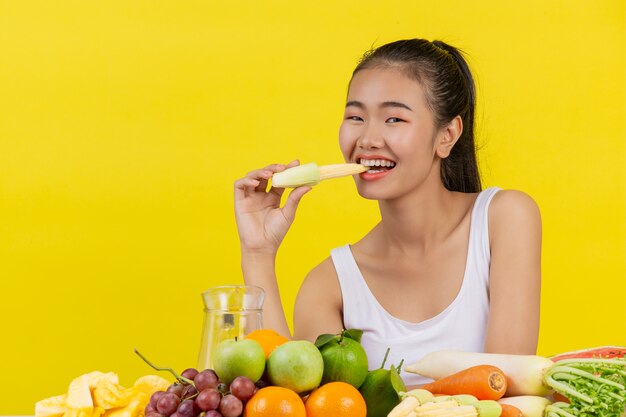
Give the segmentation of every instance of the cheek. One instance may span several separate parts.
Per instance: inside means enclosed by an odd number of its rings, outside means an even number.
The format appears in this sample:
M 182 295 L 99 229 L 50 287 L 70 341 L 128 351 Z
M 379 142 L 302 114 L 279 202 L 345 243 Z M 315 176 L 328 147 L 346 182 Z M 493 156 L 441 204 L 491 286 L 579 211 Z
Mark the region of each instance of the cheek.
M 354 135 L 350 126 L 345 123 L 342 123 L 339 129 L 339 143 L 340 149 L 343 155 L 346 160 L 350 157 L 354 147 L 355 142 Z

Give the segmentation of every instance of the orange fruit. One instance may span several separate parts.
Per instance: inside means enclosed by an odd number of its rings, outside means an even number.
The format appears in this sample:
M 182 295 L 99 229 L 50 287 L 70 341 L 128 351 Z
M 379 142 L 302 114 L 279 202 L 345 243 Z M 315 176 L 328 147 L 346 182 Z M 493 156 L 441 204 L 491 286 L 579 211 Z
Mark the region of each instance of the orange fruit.
M 345 382 L 337 382 L 326 383 L 313 391 L 308 397 L 305 405 L 307 417 L 325 417 L 329 416 L 338 417 L 366 417 L 367 411 L 365 400 L 357 389 L 353 386 Z
M 256 341 L 263 347 L 265 354 L 266 359 L 268 359 L 271 352 L 277 347 L 286 342 L 290 340 L 286 337 L 281 335 L 275 331 L 271 329 L 258 329 L 251 332 L 244 337 L 247 339 L 251 339 Z
M 296 392 L 289 389 L 275 386 L 268 386 L 257 391 L 248 401 L 245 406 L 244 413 L 244 417 L 307 417 L 305 406 L 301 398 Z

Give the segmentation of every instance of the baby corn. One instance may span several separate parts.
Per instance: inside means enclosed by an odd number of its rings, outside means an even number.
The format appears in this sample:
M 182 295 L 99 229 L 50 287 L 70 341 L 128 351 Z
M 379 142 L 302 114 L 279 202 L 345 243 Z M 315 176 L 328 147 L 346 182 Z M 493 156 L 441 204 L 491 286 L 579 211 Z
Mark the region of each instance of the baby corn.
M 322 180 L 358 174 L 366 171 L 369 168 L 360 164 L 351 163 L 347 164 L 339 164 L 318 166 L 316 163 L 309 163 L 290 168 L 274 174 L 272 178 L 272 186 L 279 188 L 293 188 L 306 185 L 311 186 L 318 184 Z
M 433 397 L 432 394 L 426 395 L 427 391 L 418 389 L 401 394 L 402 400 L 388 415 L 388 417 L 499 417 L 501 410 L 501 406 L 495 401 L 488 400 L 478 401 L 475 397 L 468 395 L 449 396 Z

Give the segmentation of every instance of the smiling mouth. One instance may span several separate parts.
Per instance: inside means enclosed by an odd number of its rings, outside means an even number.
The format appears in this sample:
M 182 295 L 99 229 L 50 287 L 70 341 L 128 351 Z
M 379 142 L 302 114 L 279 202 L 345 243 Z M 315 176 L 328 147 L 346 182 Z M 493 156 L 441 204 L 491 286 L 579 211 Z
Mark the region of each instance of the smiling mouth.
M 384 159 L 371 159 L 359 158 L 357 162 L 360 164 L 365 166 L 369 168 L 366 172 L 369 174 L 384 172 L 388 171 L 392 169 L 396 166 L 396 163 L 392 161 Z

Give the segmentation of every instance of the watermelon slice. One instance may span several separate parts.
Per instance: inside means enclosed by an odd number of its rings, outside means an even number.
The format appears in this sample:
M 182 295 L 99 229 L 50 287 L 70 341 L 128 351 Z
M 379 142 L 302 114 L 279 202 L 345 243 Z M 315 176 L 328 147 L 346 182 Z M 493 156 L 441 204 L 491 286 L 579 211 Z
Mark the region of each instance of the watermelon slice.
M 591 348 L 567 352 L 555 355 L 548 358 L 555 362 L 566 359 L 587 358 L 622 358 L 626 357 L 626 347 L 616 346 L 603 346 L 601 347 Z

